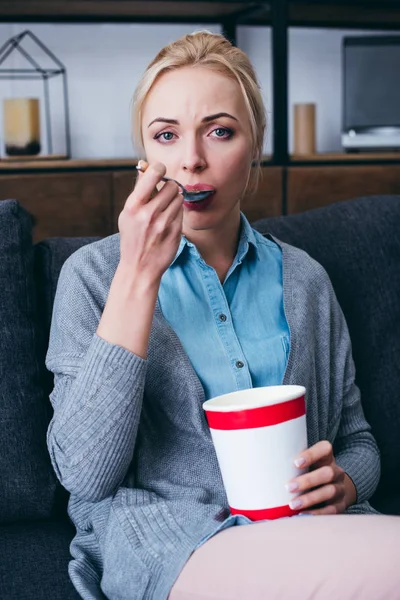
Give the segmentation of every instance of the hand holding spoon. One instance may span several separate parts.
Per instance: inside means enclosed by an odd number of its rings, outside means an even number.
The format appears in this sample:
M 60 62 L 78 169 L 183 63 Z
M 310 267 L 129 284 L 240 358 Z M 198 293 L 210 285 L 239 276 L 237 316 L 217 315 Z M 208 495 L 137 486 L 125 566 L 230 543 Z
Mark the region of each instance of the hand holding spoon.
M 177 181 L 171 178 L 166 177 L 162 177 L 161 180 L 165 182 L 172 181 L 176 183 L 179 187 L 183 196 L 185 202 L 199 202 L 203 200 L 209 196 L 214 193 L 214 190 L 207 190 L 189 191 L 181 184 Z M 148 167 L 148 163 L 143 160 L 139 160 L 136 169 L 144 173 Z

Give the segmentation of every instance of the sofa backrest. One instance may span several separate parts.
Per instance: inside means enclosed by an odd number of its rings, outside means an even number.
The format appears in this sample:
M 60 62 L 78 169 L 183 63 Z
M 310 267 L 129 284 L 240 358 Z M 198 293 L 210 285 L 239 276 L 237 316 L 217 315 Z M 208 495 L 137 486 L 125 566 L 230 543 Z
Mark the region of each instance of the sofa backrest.
M 57 481 L 52 469 L 46 445 L 46 435 L 51 409 L 41 383 L 45 371 L 42 359 L 45 349 L 37 319 L 35 290 L 33 270 L 33 251 L 31 235 L 32 220 L 16 201 L 0 201 L 0 423 L 1 441 L 0 464 L 0 523 L 7 523 L 19 520 L 42 519 L 51 517 L 56 503 Z
M 47 342 L 48 339 L 51 321 L 53 304 L 61 268 L 67 258 L 82 246 L 101 239 L 97 237 L 83 237 L 69 238 L 66 237 L 62 238 L 50 238 L 38 243 L 34 247 L 34 264 L 35 280 L 37 289 L 39 319 Z
M 361 390 L 363 407 L 381 452 L 382 474 L 378 489 L 372 500 L 373 505 L 384 512 L 400 512 L 400 196 L 372 196 L 335 204 L 296 215 L 266 219 L 252 225 L 262 232 L 270 232 L 281 240 L 303 249 L 324 266 L 329 275 L 346 318 L 352 341 L 354 358 L 356 366 L 356 380 Z

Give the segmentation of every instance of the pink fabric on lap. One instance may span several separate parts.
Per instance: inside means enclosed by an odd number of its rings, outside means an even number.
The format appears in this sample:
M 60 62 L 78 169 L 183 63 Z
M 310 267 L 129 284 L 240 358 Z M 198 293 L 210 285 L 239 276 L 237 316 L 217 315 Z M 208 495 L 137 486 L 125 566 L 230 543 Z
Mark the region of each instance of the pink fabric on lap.
M 295 518 L 256 523 L 246 526 L 229 528 L 218 533 L 192 554 L 174 585 L 169 596 L 169 600 L 328 600 L 400 600 L 400 517 L 379 515 L 337 515 L 333 516 L 320 516 L 309 519 Z

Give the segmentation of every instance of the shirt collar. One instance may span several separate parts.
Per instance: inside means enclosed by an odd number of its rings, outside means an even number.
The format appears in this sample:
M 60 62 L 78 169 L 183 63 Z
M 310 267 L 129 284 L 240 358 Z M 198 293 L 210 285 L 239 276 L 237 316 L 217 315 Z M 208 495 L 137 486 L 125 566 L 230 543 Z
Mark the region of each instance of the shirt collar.
M 185 248 L 189 248 L 191 247 L 195 249 L 195 246 L 183 235 L 182 235 L 180 243 L 178 249 L 174 258 L 171 264 L 172 265 L 174 264 L 182 253 Z
M 254 250 L 255 256 L 258 257 L 258 248 L 255 233 L 247 219 L 243 213 L 240 213 L 241 223 L 240 235 L 239 239 L 238 248 L 235 260 L 238 263 L 242 262 L 244 258 L 247 254 L 251 246 Z
M 250 246 L 254 248 L 255 254 L 258 258 L 258 248 L 255 234 L 250 224 L 244 214 L 241 211 L 240 216 L 240 234 L 237 252 L 234 262 L 237 263 L 241 263 L 247 254 Z M 194 244 L 187 239 L 183 234 L 180 243 L 177 252 L 170 266 L 172 266 L 183 252 L 186 247 L 188 250 L 192 249 L 199 256 L 197 249 Z

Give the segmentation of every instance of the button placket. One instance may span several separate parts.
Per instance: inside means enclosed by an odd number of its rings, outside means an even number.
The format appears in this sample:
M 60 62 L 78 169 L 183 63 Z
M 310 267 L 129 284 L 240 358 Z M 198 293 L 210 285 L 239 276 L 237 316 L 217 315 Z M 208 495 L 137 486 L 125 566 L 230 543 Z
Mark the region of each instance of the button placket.
M 246 364 L 243 360 L 238 359 L 239 356 L 243 356 L 239 341 L 236 334 L 230 313 L 230 309 L 227 296 L 224 287 L 219 280 L 215 271 L 203 262 L 199 260 L 199 264 L 205 286 L 213 312 L 219 335 L 229 357 L 232 371 L 236 381 L 237 389 L 244 389 L 252 387 L 251 376 Z

